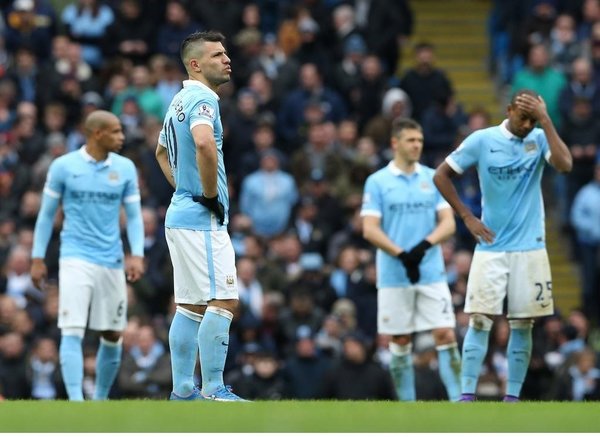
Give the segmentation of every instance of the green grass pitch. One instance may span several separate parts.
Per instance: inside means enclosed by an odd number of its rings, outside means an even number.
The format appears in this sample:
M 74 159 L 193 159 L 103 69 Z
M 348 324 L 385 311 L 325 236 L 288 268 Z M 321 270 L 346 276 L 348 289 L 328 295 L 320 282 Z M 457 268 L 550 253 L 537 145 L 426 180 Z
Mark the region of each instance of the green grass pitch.
M 453 404 L 445 402 L 425 402 L 407 403 L 391 402 L 291 401 L 240 403 L 177 402 L 157 401 L 117 401 L 74 403 L 63 401 L 5 401 L 0 404 L 0 432 L 236 432 L 424 432 L 600 432 L 600 403 L 523 402 L 516 404 L 506 404 L 495 402 L 482 402 L 470 404 Z

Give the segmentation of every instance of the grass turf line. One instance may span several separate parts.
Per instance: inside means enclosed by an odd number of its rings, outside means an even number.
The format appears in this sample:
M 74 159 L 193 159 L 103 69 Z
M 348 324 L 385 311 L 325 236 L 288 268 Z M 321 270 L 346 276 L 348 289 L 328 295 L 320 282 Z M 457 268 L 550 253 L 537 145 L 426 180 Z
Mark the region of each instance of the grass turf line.
M 145 401 L 136 400 L 99 402 L 71 403 L 64 401 L 5 401 L 0 404 L 0 432 L 600 432 L 600 403 L 523 402 L 516 404 L 485 402 L 469 404 L 453 404 L 445 402 L 423 402 L 409 403 L 387 402 L 295 401 L 234 403 Z

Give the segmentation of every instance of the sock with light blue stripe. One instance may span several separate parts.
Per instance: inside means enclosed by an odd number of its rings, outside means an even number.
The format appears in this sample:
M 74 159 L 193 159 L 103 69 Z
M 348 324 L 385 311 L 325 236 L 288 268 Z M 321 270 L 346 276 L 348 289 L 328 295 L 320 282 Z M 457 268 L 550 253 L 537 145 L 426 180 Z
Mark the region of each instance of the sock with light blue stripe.
M 110 342 L 101 337 L 96 360 L 96 382 L 93 400 L 106 400 L 120 368 L 122 352 L 122 341 Z
M 469 326 L 468 330 L 463 343 L 462 363 L 461 372 L 461 385 L 462 393 L 469 394 L 475 394 L 479 377 L 484 359 L 487 353 L 490 330 L 485 330 L 479 329 Z
M 202 377 L 202 395 L 211 395 L 219 388 L 224 385 L 223 378 L 223 372 L 227 354 L 229 341 L 229 330 L 233 314 L 230 312 L 221 308 L 209 306 L 206 311 L 198 332 L 198 341 L 200 352 L 200 357 Z
M 416 401 L 416 395 L 414 369 L 412 355 L 412 344 L 400 345 L 391 342 L 389 348 L 392 353 L 389 369 L 394 383 L 397 395 L 400 401 Z
M 59 350 L 59 354 L 62 378 L 70 401 L 84 401 L 82 383 L 83 385 L 83 363 L 82 338 L 77 336 L 69 335 L 62 335 Z
M 461 392 L 460 374 L 461 370 L 461 359 L 457 344 L 453 343 L 451 344 L 441 345 L 436 348 L 437 350 L 439 366 L 439 374 L 445 386 L 449 400 L 456 401 L 460 398 Z
M 506 394 L 518 398 L 527 373 L 531 355 L 532 347 L 532 327 L 530 326 L 527 328 L 517 328 L 511 327 L 509 339 L 507 347 L 508 369 L 508 376 Z
M 198 351 L 198 333 L 202 316 L 186 309 L 178 306 L 176 312 L 171 324 L 169 332 L 169 343 L 171 358 L 173 386 L 173 393 L 181 397 L 186 397 L 190 395 L 194 388 L 194 372 Z

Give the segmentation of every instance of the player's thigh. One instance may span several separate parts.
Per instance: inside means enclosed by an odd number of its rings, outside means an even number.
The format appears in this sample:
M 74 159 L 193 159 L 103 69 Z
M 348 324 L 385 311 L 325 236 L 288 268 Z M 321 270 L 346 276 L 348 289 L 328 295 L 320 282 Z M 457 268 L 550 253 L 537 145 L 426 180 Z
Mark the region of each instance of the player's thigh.
M 452 328 L 456 325 L 453 309 L 450 291 L 446 282 L 435 283 L 416 286 L 415 313 L 415 331 L 422 331 L 440 328 Z
M 59 301 L 58 324 L 58 328 L 86 328 L 88 320 L 88 313 L 90 305 L 94 283 L 95 266 L 91 263 L 79 259 L 71 258 L 59 259 Z
M 127 296 L 125 274 L 122 269 L 113 269 L 102 266 L 96 266 L 97 273 L 92 294 L 92 299 L 90 307 L 89 328 L 98 331 L 121 331 L 125 329 L 127 314 Z
M 465 307 L 465 313 L 477 313 L 495 315 L 503 314 L 503 302 L 506 296 L 509 276 L 509 255 L 505 252 L 497 252 L 475 251 L 473 257 L 468 280 Z
M 511 253 L 510 264 L 510 276 L 508 288 L 508 316 L 515 318 L 539 317 L 553 314 L 554 310 L 552 292 L 552 283 L 550 266 L 546 249 L 532 251 Z
M 205 305 L 210 299 L 238 299 L 237 276 L 235 264 L 235 254 L 229 236 L 226 231 L 197 231 L 181 229 L 172 229 L 166 228 L 168 246 L 173 264 L 174 276 L 175 302 L 199 305 Z
M 408 287 L 396 287 L 382 288 L 378 289 L 378 333 L 382 334 L 395 335 L 410 334 L 415 330 L 414 321 L 415 287 L 410 286 Z

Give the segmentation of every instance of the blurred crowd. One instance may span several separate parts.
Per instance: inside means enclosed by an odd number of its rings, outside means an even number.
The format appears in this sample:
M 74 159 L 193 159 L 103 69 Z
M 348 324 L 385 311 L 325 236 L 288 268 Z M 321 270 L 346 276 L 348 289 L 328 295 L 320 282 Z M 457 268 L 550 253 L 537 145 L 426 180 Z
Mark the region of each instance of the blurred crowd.
M 231 202 L 230 231 L 236 254 L 241 307 L 232 326 L 225 380 L 240 396 L 250 399 L 394 399 L 396 395 L 387 371 L 389 338 L 376 333 L 377 296 L 373 247 L 363 239 L 359 212 L 365 177 L 391 160 L 388 139 L 392 120 L 410 115 L 422 124 L 425 136 L 424 163 L 434 167 L 470 132 L 491 125 L 492 117 L 482 106 L 464 110 L 446 73 L 436 63 L 434 45 L 411 39 L 415 17 L 409 0 L 201 0 L 77 0 L 58 10 L 49 0 L 0 0 L 0 395 L 6 398 L 56 399 L 65 397 L 58 361 L 58 248 L 62 217 L 59 212 L 47 257 L 49 277 L 43 291 L 33 288 L 29 274 L 32 236 L 48 165 L 55 158 L 82 146 L 81 122 L 92 109 L 109 109 L 119 117 L 127 134 L 122 153 L 134 160 L 139 171 L 145 233 L 146 273 L 140 282 L 128 285 L 129 322 L 124 333 L 123 364 L 111 398 L 166 398 L 172 388 L 167 333 L 174 312 L 172 270 L 162 225 L 172 192 L 153 155 L 166 108 L 185 78 L 178 51 L 181 40 L 194 31 L 214 29 L 226 34 L 233 79 L 219 89 Z M 495 1 L 490 17 L 491 73 L 506 86 L 535 88 L 543 97 L 575 159 L 574 172 L 564 177 L 551 174 L 556 203 L 584 278 L 585 312 L 577 309 L 538 321 L 534 330 L 534 353 L 522 396 L 528 399 L 584 400 L 600 397 L 600 373 L 595 362 L 600 349 L 597 259 L 600 232 L 600 171 L 598 165 L 600 82 L 600 0 L 538 1 Z M 459 220 L 456 237 L 442 245 L 456 312 L 458 338 L 461 343 L 469 320 L 462 311 L 474 241 Z M 507 321 L 498 317 L 479 390 L 480 398 L 497 399 L 506 381 Z M 418 399 L 444 399 L 432 337 L 425 332 L 414 339 Z M 475 212 L 481 212 L 478 176 L 473 171 L 457 182 L 461 196 Z M 86 336 L 84 392 L 93 393 L 96 338 Z M 414 59 L 402 59 L 403 46 L 413 47 Z

